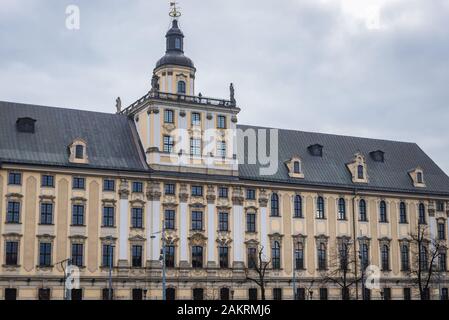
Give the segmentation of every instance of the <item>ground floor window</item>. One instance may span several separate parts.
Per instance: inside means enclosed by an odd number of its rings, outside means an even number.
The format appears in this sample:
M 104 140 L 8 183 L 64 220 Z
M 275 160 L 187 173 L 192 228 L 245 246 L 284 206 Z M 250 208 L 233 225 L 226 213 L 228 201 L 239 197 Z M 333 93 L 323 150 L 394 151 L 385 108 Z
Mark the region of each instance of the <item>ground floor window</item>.
M 74 301 L 81 300 L 82 300 L 83 296 L 82 293 L 82 289 L 72 289 L 71 292 L 71 300 L 76 300 Z
M 282 300 L 282 288 L 273 288 L 273 300 Z
M 114 292 L 112 288 L 111 289 L 110 291 L 109 288 L 104 288 L 102 291 L 102 299 L 105 300 L 113 300 L 114 296 Z
M 248 300 L 250 300 L 255 301 L 253 300 L 258 300 L 258 292 L 257 288 L 250 288 L 248 291 Z
M 5 300 L 17 300 L 17 289 L 15 288 L 5 288 Z
M 320 296 L 320 300 L 328 300 L 328 292 L 327 288 L 320 288 L 319 291 Z
M 221 288 L 220 291 L 220 299 L 223 300 L 230 300 L 230 292 L 229 288 Z
M 403 290 L 403 294 L 404 300 L 411 300 L 411 289 L 409 288 L 404 288 Z
M 367 288 L 364 288 L 363 295 L 363 300 L 371 300 L 371 290 Z
M 133 289 L 132 292 L 132 300 L 143 300 L 143 290 L 141 289 Z
M 447 300 L 449 299 L 448 288 L 442 288 L 441 291 L 441 300 Z
M 50 300 L 50 289 L 44 288 L 40 288 L 38 291 L 38 300 Z
M 391 300 L 391 288 L 384 288 L 383 291 L 383 299 L 386 300 Z
M 297 288 L 296 293 L 296 300 L 306 300 L 305 297 L 306 299 L 305 292 L 305 288 Z
M 176 299 L 176 289 L 174 288 L 167 288 L 166 291 L 166 300 L 170 300 L 171 301 Z
M 200 288 L 197 288 L 193 289 L 193 300 L 204 300 L 204 289 Z

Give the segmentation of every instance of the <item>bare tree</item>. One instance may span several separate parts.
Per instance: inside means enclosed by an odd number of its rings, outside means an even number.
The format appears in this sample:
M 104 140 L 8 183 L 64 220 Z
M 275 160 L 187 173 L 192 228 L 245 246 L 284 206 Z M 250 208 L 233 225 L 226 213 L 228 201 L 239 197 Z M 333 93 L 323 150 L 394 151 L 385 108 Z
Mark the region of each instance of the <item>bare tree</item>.
M 261 291 L 261 300 L 266 300 L 265 293 L 266 278 L 266 274 L 268 267 L 271 262 L 270 258 L 267 262 L 263 258 L 263 246 L 259 246 L 257 254 L 257 257 L 251 256 L 248 262 L 249 266 L 245 270 L 246 279 L 255 283 L 260 287 Z M 250 275 L 255 273 L 255 277 Z

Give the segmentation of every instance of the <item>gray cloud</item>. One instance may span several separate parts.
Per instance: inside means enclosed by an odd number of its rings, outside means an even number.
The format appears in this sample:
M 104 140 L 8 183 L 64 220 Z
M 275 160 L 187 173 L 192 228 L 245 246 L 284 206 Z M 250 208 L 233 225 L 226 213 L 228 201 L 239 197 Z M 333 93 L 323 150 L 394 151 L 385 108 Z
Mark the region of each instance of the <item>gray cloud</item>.
M 190 0 L 182 1 L 183 13 L 181 25 L 186 37 L 186 54 L 193 59 L 197 67 L 197 89 L 204 95 L 222 97 L 228 96 L 228 84 L 234 81 L 238 101 L 242 109 L 239 122 L 249 124 L 417 142 L 445 171 L 449 172 L 449 139 L 446 131 L 449 115 L 447 85 L 449 81 L 449 3 L 444 0 L 398 0 L 381 8 L 382 30 L 370 30 L 361 22 L 343 12 L 337 2 L 304 0 L 289 1 L 249 0 L 210 1 Z M 5 100 L 109 112 L 113 112 L 115 97 L 120 95 L 125 104 L 130 104 L 149 90 L 151 73 L 155 63 L 164 53 L 164 36 L 169 24 L 166 1 L 123 0 L 86 1 L 3 0 L 0 10 L 0 99 Z M 65 29 L 65 7 L 73 3 L 79 5 L 81 12 L 81 28 L 78 32 Z

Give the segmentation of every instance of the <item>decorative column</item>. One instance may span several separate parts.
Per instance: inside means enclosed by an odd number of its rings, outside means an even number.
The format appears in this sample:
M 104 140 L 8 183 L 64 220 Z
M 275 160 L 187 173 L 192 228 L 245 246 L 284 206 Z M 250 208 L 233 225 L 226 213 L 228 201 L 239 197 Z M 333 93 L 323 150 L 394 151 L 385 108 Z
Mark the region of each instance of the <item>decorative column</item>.
M 233 251 L 234 255 L 233 268 L 236 269 L 244 269 L 244 256 L 243 252 L 244 246 L 244 225 L 243 208 L 243 204 L 244 198 L 242 188 L 238 187 L 233 188 L 232 200 L 233 204 L 232 208 L 233 212 L 233 234 L 234 242 Z
M 268 260 L 268 254 L 269 250 L 268 239 L 268 210 L 267 206 L 268 202 L 268 196 L 265 189 L 261 189 L 259 196 L 260 218 L 260 240 L 261 248 L 263 248 L 263 251 L 262 258 L 266 263 Z
M 129 202 L 128 200 L 130 191 L 129 190 L 129 183 L 126 179 L 122 179 L 118 191 L 120 198 L 119 205 L 120 209 L 119 216 L 119 252 L 118 267 L 127 267 L 129 264 L 129 250 L 128 246 L 129 230 Z
M 180 205 L 180 241 L 180 262 L 179 264 L 180 268 L 189 268 L 188 249 L 187 245 L 188 231 L 188 206 L 187 202 L 189 197 L 187 185 L 185 184 L 181 184 L 180 189 L 179 195 Z
M 151 222 L 151 232 L 149 237 L 151 250 L 150 251 L 150 266 L 153 268 L 161 268 L 161 264 L 159 260 L 161 251 L 161 237 L 163 236 L 161 232 L 162 227 L 161 223 L 160 196 L 161 198 L 160 183 L 158 182 L 151 183 L 147 192 L 147 196 L 150 210 L 149 215 Z
M 215 212 L 215 199 L 216 201 L 215 187 L 209 184 L 207 194 L 207 239 L 208 237 L 207 254 L 208 260 L 207 264 L 207 268 L 216 268 L 215 240 L 216 229 Z

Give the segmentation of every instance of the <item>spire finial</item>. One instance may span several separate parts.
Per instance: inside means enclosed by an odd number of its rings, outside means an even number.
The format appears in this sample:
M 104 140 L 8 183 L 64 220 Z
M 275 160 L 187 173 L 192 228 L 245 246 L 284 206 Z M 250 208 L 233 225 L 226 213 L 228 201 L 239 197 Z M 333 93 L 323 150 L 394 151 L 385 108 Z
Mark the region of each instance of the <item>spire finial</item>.
M 178 10 L 181 9 L 177 7 L 178 2 L 170 2 L 170 5 L 171 9 L 168 15 L 174 19 L 175 19 L 181 16 L 181 12 Z

